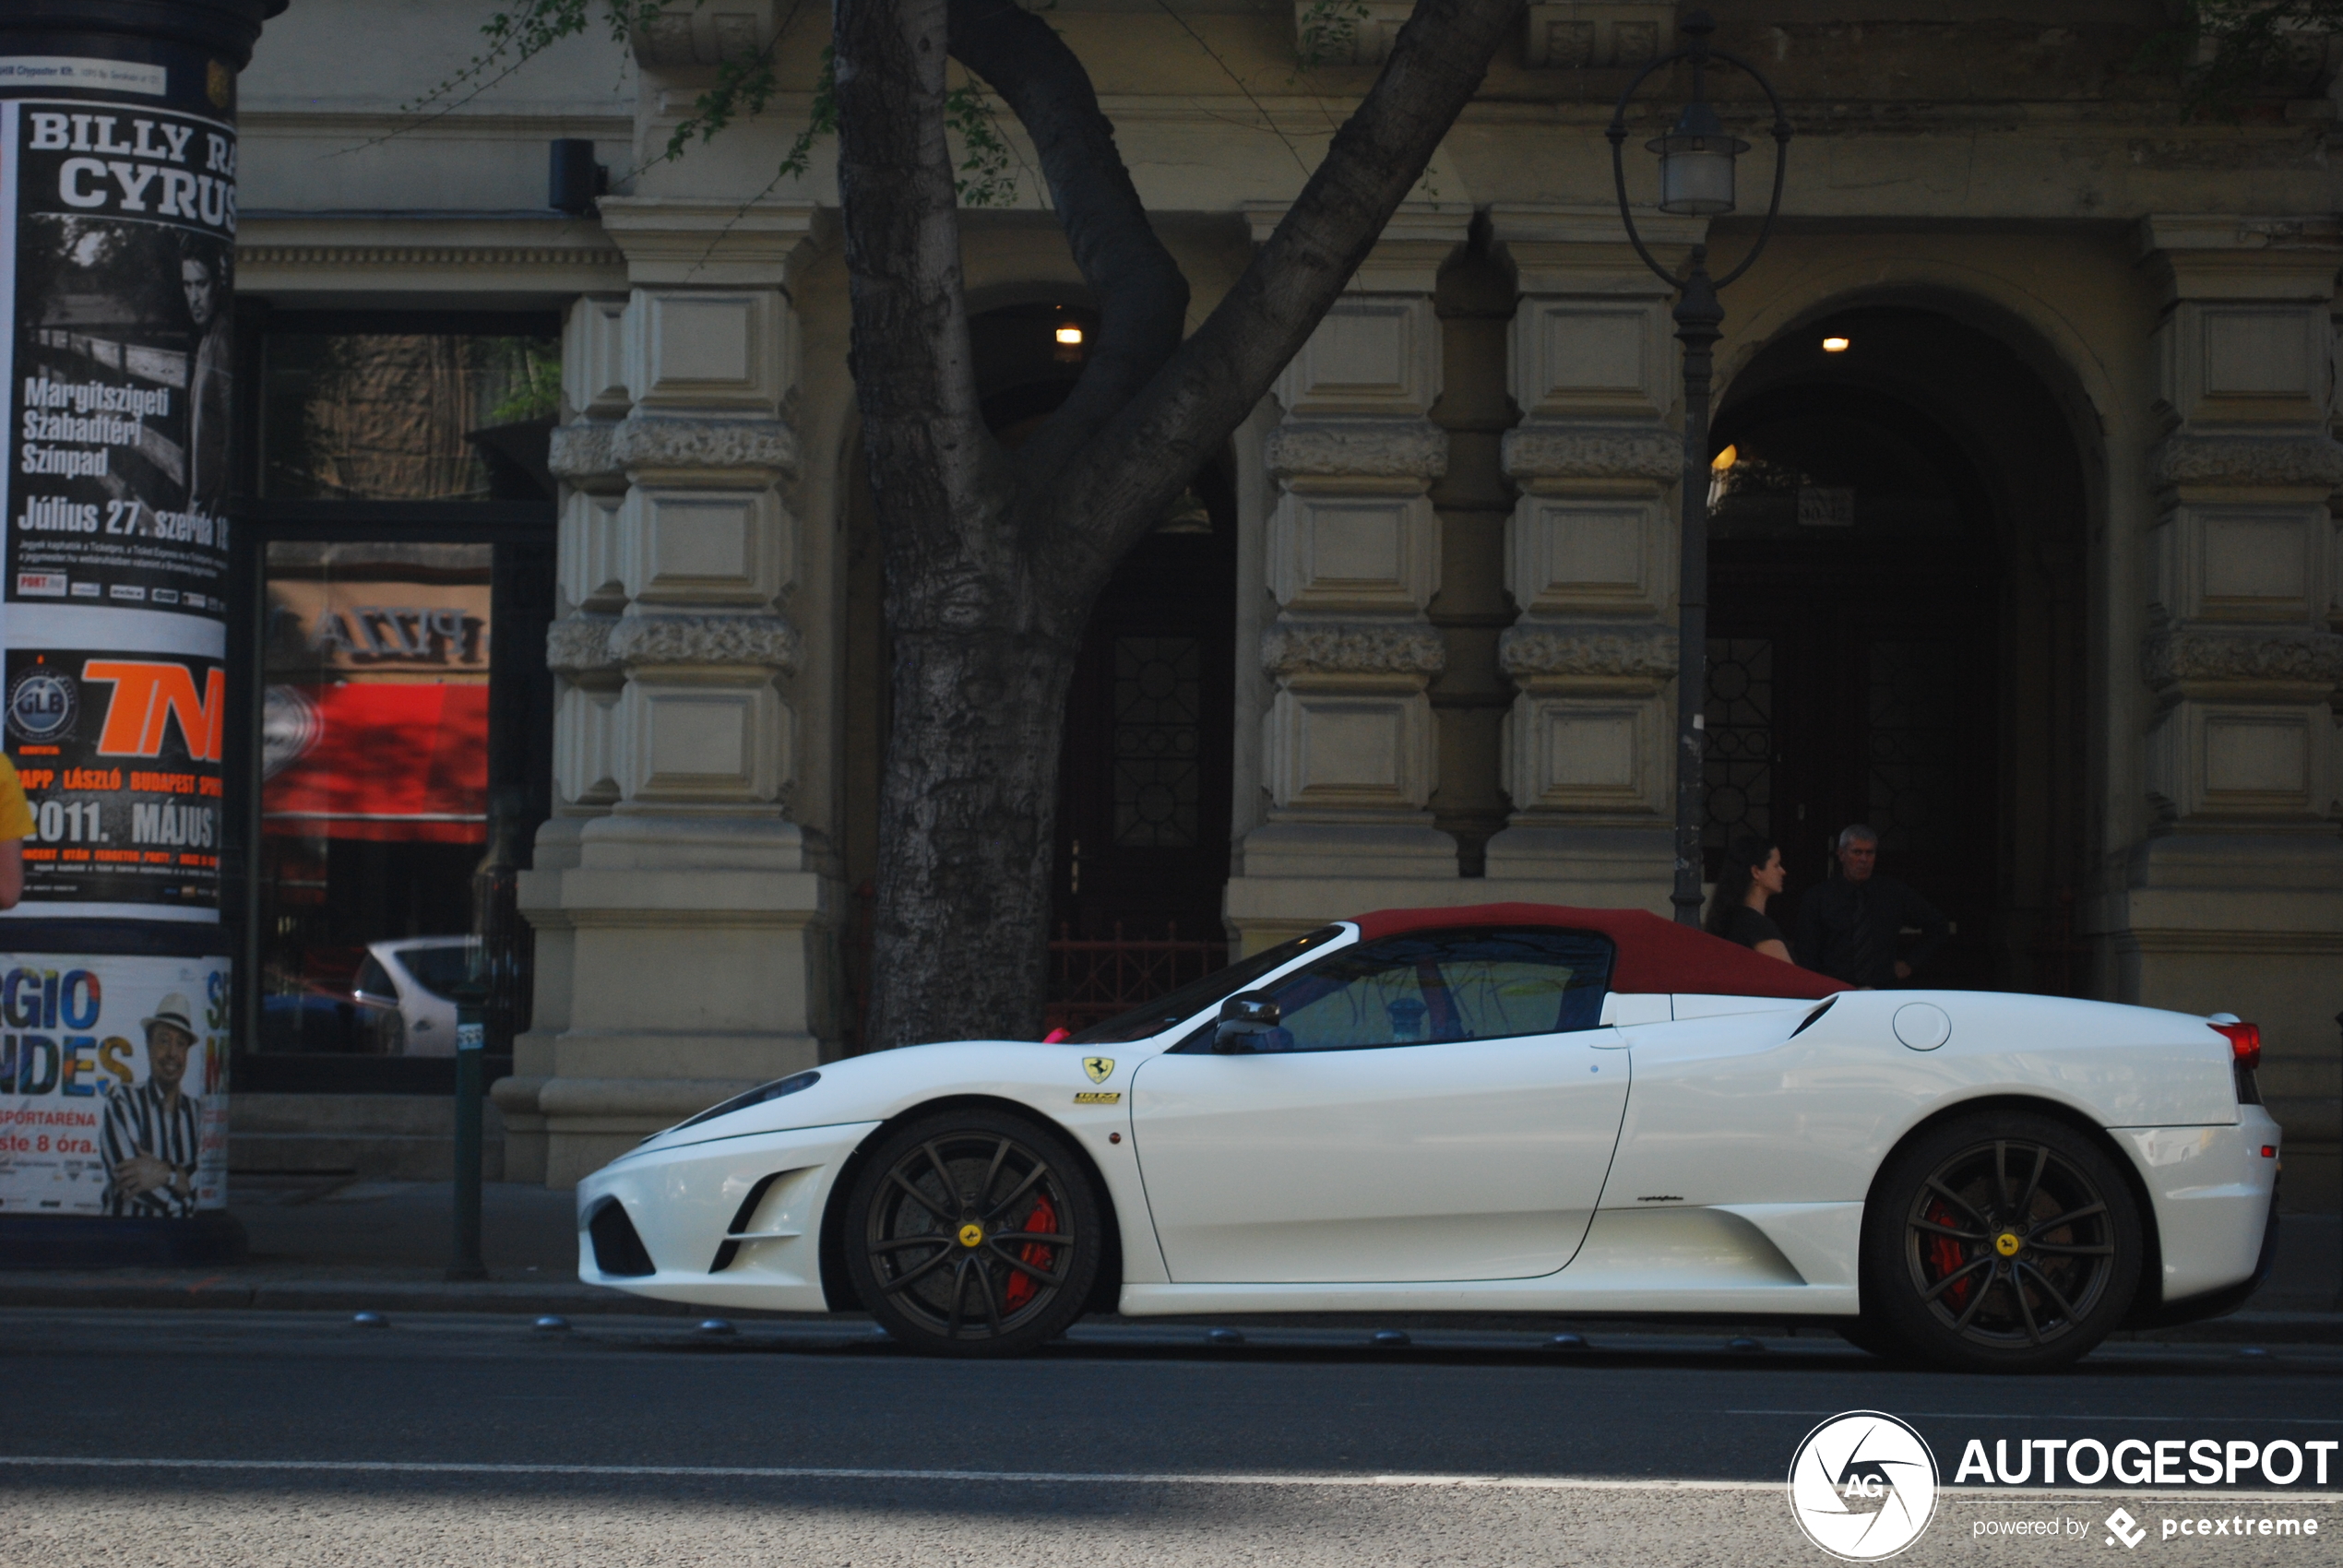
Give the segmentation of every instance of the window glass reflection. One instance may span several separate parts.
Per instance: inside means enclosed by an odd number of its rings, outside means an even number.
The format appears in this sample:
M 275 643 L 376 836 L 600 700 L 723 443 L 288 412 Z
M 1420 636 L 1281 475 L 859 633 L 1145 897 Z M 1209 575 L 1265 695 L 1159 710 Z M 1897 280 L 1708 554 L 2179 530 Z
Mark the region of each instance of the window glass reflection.
M 271 334 L 265 348 L 261 425 L 261 493 L 272 499 L 398 500 L 481 500 L 541 493 L 532 475 L 559 402 L 559 348 L 555 339 L 438 334 Z
M 471 875 L 486 843 L 492 545 L 314 543 L 271 542 L 267 554 L 260 900 L 264 1051 L 441 1055 L 453 1052 L 456 1019 L 449 990 L 468 967 Z

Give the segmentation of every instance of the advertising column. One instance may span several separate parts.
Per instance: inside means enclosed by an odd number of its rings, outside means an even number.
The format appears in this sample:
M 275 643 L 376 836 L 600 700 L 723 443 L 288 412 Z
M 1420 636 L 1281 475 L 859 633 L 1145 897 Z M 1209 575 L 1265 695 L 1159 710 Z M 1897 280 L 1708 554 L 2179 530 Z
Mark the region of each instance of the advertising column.
M 0 916 L 0 1249 L 24 1261 L 201 1261 L 238 1245 L 225 1206 L 230 944 L 220 924 L 232 355 L 230 327 L 236 205 L 235 78 L 270 3 L 216 8 L 89 2 L 18 6 L 0 28 L 0 336 L 10 360 L 0 402 L 8 433 L 0 498 L 0 720 L 31 813 L 21 901 Z

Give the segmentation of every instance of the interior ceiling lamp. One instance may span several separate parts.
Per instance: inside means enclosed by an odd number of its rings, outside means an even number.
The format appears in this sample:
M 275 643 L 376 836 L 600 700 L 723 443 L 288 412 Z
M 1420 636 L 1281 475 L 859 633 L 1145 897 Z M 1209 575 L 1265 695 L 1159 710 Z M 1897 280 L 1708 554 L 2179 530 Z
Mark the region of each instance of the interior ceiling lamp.
M 1064 345 L 1080 345 L 1083 340 L 1083 330 L 1078 325 L 1062 325 L 1055 329 L 1055 341 Z
M 1826 336 L 1822 340 L 1822 350 L 1827 353 L 1841 353 L 1847 351 L 1850 344 L 1850 339 L 1844 336 Z

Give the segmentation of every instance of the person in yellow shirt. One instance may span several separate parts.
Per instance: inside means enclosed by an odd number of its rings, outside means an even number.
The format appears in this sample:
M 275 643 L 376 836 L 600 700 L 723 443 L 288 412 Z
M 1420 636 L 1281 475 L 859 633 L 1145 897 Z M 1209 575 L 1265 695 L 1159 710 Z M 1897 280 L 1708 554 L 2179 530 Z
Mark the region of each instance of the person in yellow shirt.
M 11 761 L 0 754 L 0 909 L 13 908 L 20 899 L 23 888 L 23 840 L 33 833 L 34 822 L 17 771 Z

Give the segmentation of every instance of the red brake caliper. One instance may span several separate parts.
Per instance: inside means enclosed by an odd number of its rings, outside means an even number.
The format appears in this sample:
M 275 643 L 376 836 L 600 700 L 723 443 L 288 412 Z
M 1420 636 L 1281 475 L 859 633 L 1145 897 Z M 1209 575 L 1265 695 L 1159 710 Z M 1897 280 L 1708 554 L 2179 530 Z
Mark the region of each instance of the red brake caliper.
M 1012 1271 L 1005 1286 L 1003 1304 L 1005 1312 L 1014 1312 L 1032 1301 L 1040 1288 L 1032 1277 L 1020 1271 Z M 1024 1229 L 1029 1232 L 1050 1234 L 1057 1232 L 1058 1218 L 1052 1201 L 1045 1194 L 1038 1199 L 1026 1219 Z M 1051 1268 L 1055 1248 L 1041 1242 L 1028 1242 L 1021 1247 L 1018 1255 L 1023 1263 L 1046 1272 Z
M 1930 1235 L 1925 1246 L 1933 1278 L 1942 1279 L 1960 1267 L 1965 1261 L 1960 1243 L 1953 1238 L 1941 1235 Z M 1939 1201 L 1929 1209 L 1926 1218 L 1939 1225 L 1957 1226 L 1958 1218 L 1946 1205 Z M 1946 1293 L 1956 1313 L 1963 1306 L 1974 1282 L 1972 1277 L 1958 1281 Z

